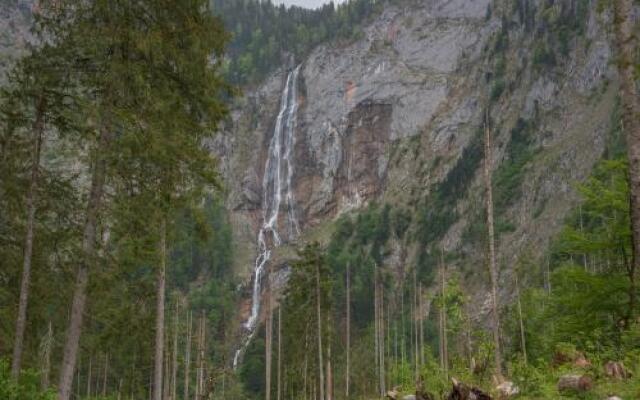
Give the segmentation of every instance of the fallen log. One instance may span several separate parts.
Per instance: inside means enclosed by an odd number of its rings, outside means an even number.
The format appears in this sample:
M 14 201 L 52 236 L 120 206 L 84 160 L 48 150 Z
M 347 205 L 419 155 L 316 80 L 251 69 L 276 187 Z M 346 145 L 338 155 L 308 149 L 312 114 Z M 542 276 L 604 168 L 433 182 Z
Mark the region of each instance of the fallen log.
M 451 393 L 448 395 L 447 400 L 492 400 L 491 396 L 477 388 L 473 387 L 469 387 L 463 383 L 457 381 L 454 377 L 452 380 L 453 385 Z
M 417 391 L 416 389 L 415 400 L 435 400 L 435 397 L 430 393 L 421 389 L 418 389 Z
M 592 379 L 586 375 L 565 375 L 560 377 L 557 386 L 558 391 L 562 392 L 565 391 L 586 392 L 592 389 L 593 385 Z

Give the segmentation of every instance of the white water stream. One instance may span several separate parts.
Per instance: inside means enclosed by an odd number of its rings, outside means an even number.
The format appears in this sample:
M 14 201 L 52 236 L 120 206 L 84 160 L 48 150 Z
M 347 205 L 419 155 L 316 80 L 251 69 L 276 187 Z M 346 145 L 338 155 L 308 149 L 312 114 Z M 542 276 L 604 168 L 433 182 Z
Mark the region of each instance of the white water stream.
M 243 351 L 249 343 L 255 331 L 260 309 L 262 279 L 273 248 L 279 246 L 281 242 L 281 238 L 277 230 L 279 212 L 283 198 L 287 208 L 286 218 L 288 239 L 299 235 L 299 227 L 294 208 L 294 197 L 291 186 L 293 171 L 292 162 L 296 121 L 296 115 L 298 106 L 297 95 L 297 83 L 300 66 L 288 73 L 287 79 L 282 93 L 280 109 L 269 146 L 263 177 L 263 223 L 257 237 L 258 255 L 255 261 L 253 279 L 251 314 L 243 325 L 247 332 L 245 340 L 234 356 L 233 367 L 236 368 Z

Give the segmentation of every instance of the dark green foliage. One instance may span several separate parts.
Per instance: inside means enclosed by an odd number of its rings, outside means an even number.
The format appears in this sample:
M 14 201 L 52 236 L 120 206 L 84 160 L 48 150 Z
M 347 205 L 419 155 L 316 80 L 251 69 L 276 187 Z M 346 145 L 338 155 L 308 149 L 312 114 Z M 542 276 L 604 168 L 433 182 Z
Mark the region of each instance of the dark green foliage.
M 550 287 L 545 283 L 547 290 L 531 289 L 523 294 L 523 308 L 526 330 L 529 358 L 535 360 L 550 360 L 558 343 L 569 343 L 582 351 L 586 351 L 603 359 L 621 359 L 631 348 L 640 344 L 636 339 L 631 339 L 630 347 L 623 343 L 626 335 L 624 327 L 629 314 L 630 283 L 627 273 L 631 244 L 631 236 L 628 209 L 628 188 L 626 178 L 626 164 L 620 160 L 604 162 L 596 168 L 592 178 L 580 188 L 584 201 L 580 208 L 576 210 L 553 247 L 554 253 L 551 257 L 551 268 Z M 514 338 L 513 343 L 519 343 L 517 321 L 513 319 L 506 324 Z M 537 275 L 533 266 L 527 266 L 525 270 L 531 275 Z
M 537 23 L 534 35 L 534 43 L 533 66 L 540 69 L 549 69 L 566 59 L 572 48 L 572 40 L 583 37 L 587 26 L 590 3 L 588 0 L 578 0 L 569 2 L 545 2 L 537 12 Z M 525 19 L 525 26 L 529 27 L 532 16 Z
M 30 370 L 23 371 L 19 382 L 14 382 L 10 376 L 10 364 L 4 359 L 0 359 L 0 397 L 4 400 L 53 400 L 57 398 L 56 394 L 52 391 L 42 391 L 40 388 L 40 382 L 38 374 Z
M 251 397 L 256 399 L 264 397 L 265 387 L 265 352 L 264 329 L 261 329 L 256 335 L 247 348 L 239 374 L 240 379 L 245 389 Z
M 503 214 L 507 208 L 519 199 L 521 195 L 521 186 L 527 165 L 536 154 L 535 139 L 535 124 L 531 121 L 519 118 L 510 133 L 510 139 L 505 150 L 505 158 L 494 173 L 493 181 L 494 195 L 494 206 L 496 215 L 499 216 Z M 497 226 L 496 231 L 500 230 Z
M 490 100 L 493 101 L 497 101 L 501 96 L 504 91 L 505 87 L 505 82 L 501 79 L 499 79 L 494 82 L 490 92 Z
M 207 199 L 203 208 L 191 208 L 182 210 L 178 213 L 175 237 L 171 251 L 171 263 L 174 267 L 169 271 L 170 282 L 181 290 L 188 290 L 189 284 L 203 274 L 215 280 L 225 279 L 232 275 L 232 235 L 227 213 L 220 197 L 216 196 Z
M 233 39 L 228 49 L 226 69 L 226 74 L 231 82 L 238 84 L 256 83 L 287 61 L 289 56 L 293 56 L 296 60 L 300 60 L 316 46 L 327 41 L 338 40 L 350 41 L 359 38 L 364 24 L 383 9 L 385 3 L 399 2 L 405 0 L 354 0 L 337 5 L 330 3 L 314 10 L 297 7 L 276 6 L 269 1 L 253 0 L 211 0 L 213 12 L 223 19 L 227 28 L 233 35 Z
M 483 141 L 482 130 L 478 129 L 454 166 L 448 173 L 443 181 L 437 184 L 432 192 L 422 203 L 416 214 L 416 240 L 424 247 L 434 243 L 441 238 L 458 218 L 455 206 L 457 200 L 463 196 L 471 182 L 483 158 Z
M 534 48 L 533 53 L 533 57 L 532 59 L 534 67 L 542 68 L 547 67 L 547 68 L 552 67 L 556 65 L 556 60 L 555 53 L 546 44 L 540 43 Z

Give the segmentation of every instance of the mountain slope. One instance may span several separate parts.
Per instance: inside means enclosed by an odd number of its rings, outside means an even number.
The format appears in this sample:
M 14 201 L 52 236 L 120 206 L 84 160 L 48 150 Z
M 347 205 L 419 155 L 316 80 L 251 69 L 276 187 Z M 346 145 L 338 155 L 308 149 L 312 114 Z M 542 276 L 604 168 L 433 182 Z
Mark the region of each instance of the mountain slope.
M 524 254 L 540 259 L 577 199 L 576 184 L 584 180 L 606 149 L 616 105 L 616 74 L 611 62 L 610 14 L 579 0 L 574 7 L 540 1 L 491 2 L 483 0 L 456 0 L 389 6 L 366 30 L 363 38 L 346 46 L 321 46 L 302 62 L 293 180 L 295 205 L 303 232 L 302 241 L 314 238 L 326 242 L 336 217 L 346 212 L 356 212 L 370 202 L 384 203 L 413 214 L 407 236 L 385 250 L 392 270 L 416 265 L 422 270 L 434 270 L 433 251 L 441 248 L 452 255 L 452 263 L 468 277 L 466 284 L 474 287 L 484 320 L 487 300 L 483 234 L 484 205 L 481 178 L 482 147 L 478 146 L 485 113 L 489 110 L 494 141 L 494 186 L 499 239 L 498 250 L 502 296 L 511 296 L 511 270 Z M 241 106 L 219 141 L 225 145 L 221 154 L 230 185 L 229 203 L 233 211 L 238 259 L 236 271 L 247 278 L 252 268 L 262 199 L 261 186 L 266 147 L 272 134 L 280 91 L 286 72 L 285 68 L 241 101 Z M 276 249 L 276 262 L 284 262 L 291 257 L 290 245 Z

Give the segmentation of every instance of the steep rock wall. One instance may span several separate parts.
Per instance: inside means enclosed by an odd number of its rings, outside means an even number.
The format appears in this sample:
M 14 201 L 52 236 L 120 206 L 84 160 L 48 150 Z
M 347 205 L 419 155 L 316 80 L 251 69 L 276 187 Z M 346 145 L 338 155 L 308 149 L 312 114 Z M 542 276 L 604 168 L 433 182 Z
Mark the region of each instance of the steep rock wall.
M 303 234 L 299 241 L 313 239 L 326 240 L 336 216 L 362 207 L 373 200 L 412 210 L 412 240 L 394 244 L 388 255 L 389 267 L 398 271 L 418 261 L 426 247 L 437 246 L 457 255 L 453 264 L 476 290 L 479 320 L 487 313 L 488 298 L 482 239 L 469 240 L 484 212 L 481 167 L 482 154 L 477 145 L 485 113 L 489 110 L 494 138 L 493 173 L 499 202 L 496 213 L 500 223 L 507 221 L 509 228 L 501 230 L 497 246 L 501 270 L 502 296 L 511 297 L 512 270 L 524 254 L 535 260 L 542 258 L 549 240 L 557 233 L 577 199 L 576 185 L 587 177 L 604 152 L 616 103 L 616 75 L 612 62 L 610 13 L 589 5 L 580 28 L 568 40 L 562 57 L 547 65 L 540 55 L 540 33 L 560 21 L 565 5 L 536 1 L 527 2 L 536 13 L 533 26 L 513 9 L 519 2 L 479 0 L 432 0 L 416 6 L 389 7 L 369 25 L 361 39 L 347 46 L 320 46 L 302 63 L 294 173 L 296 208 Z M 260 184 L 264 162 L 264 148 L 272 133 L 278 99 L 285 73 L 284 69 L 244 99 L 221 139 L 226 145 L 220 154 L 229 180 L 229 202 L 234 211 L 238 273 L 248 278 L 255 255 L 256 212 L 261 206 Z M 432 223 L 415 210 L 429 206 L 431 197 L 441 183 L 451 184 L 446 204 L 455 215 L 429 243 L 415 239 L 417 232 Z M 512 154 L 518 130 L 527 129 L 526 162 L 514 165 Z M 279 248 L 272 262 L 282 263 L 294 256 L 295 243 Z M 513 182 L 503 183 L 506 169 L 517 167 L 517 187 L 504 189 Z

